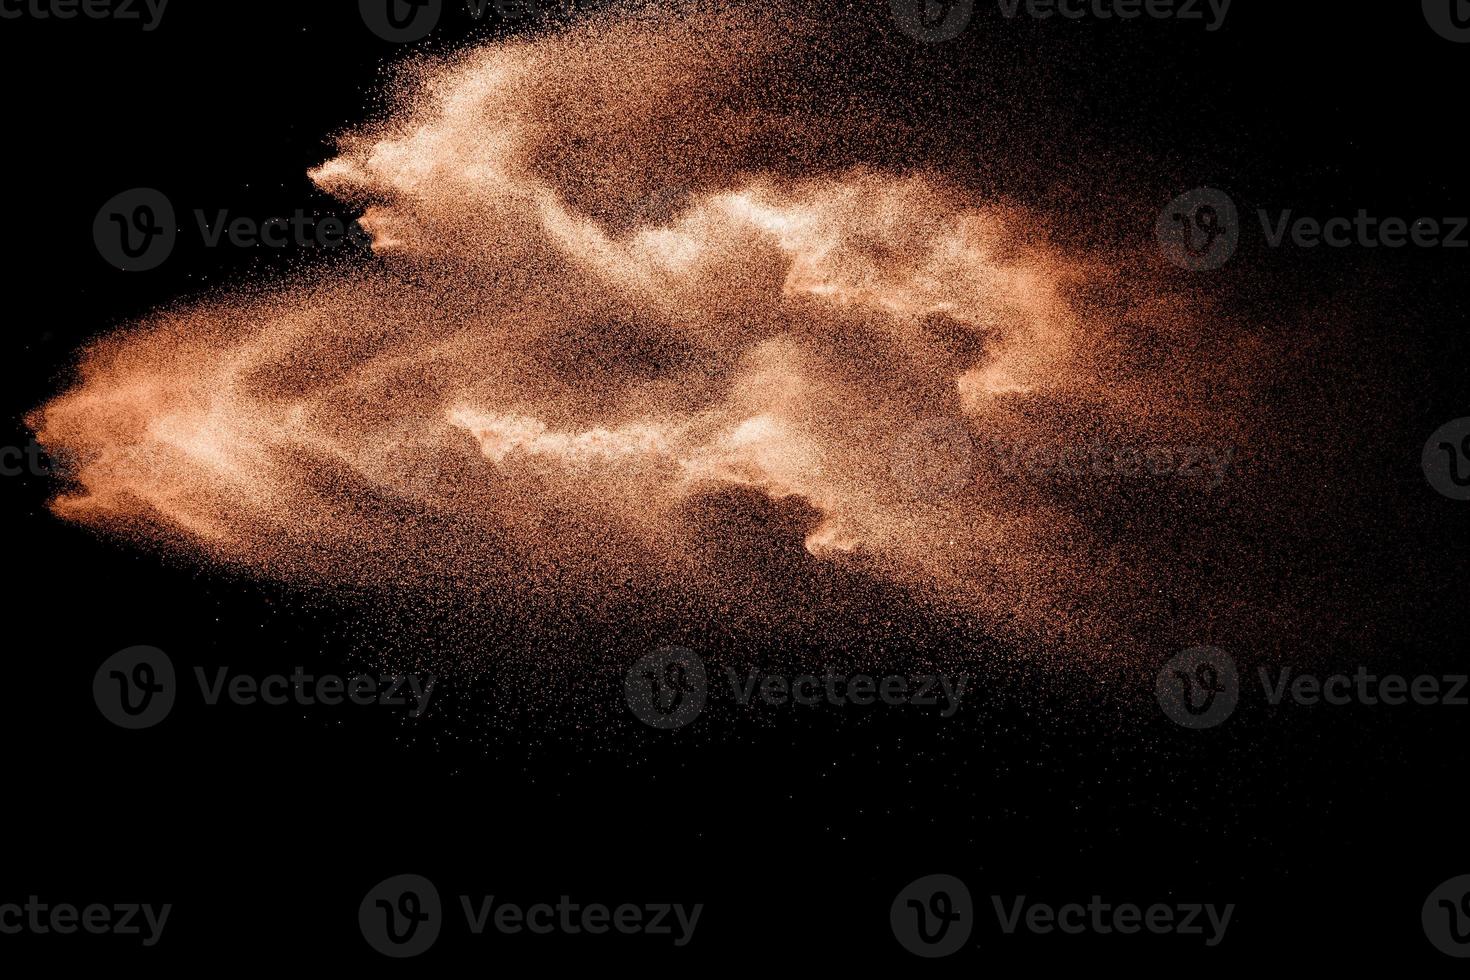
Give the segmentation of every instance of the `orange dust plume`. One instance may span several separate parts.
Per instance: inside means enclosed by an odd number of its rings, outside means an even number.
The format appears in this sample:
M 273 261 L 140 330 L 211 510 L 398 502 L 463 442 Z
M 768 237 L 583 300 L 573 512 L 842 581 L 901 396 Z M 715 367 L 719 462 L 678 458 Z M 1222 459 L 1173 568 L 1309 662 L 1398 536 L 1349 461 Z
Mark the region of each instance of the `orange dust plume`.
M 915 131 L 871 106 L 860 111 L 822 55 L 835 42 L 810 25 L 770 13 L 701 10 L 656 19 L 605 14 L 539 37 L 484 45 L 402 66 L 379 119 L 339 138 L 337 153 L 310 173 L 316 185 L 359 208 L 374 255 L 184 304 L 99 340 L 84 352 L 74 382 L 31 417 L 41 443 L 75 462 L 52 507 L 57 516 L 268 579 L 403 594 L 594 597 L 633 582 L 681 590 L 727 610 L 818 601 L 803 580 L 832 573 L 977 615 L 997 630 L 1097 632 L 1123 612 L 1121 592 L 1151 595 L 1170 586 L 1146 546 L 1101 529 L 1096 516 L 1118 488 L 1086 453 L 1096 445 L 1219 447 L 1243 434 L 1239 421 L 1200 391 L 1201 376 L 1182 305 L 1130 282 L 1124 264 L 1054 245 L 1043 217 L 967 190 L 962 176 L 926 160 Z M 1034 451 L 1065 454 L 1081 454 L 1038 481 Z M 1159 493 L 1206 494 L 1219 482 L 1202 461 L 1198 481 Z M 1152 323 L 1152 348 L 1135 357 L 1137 323 Z

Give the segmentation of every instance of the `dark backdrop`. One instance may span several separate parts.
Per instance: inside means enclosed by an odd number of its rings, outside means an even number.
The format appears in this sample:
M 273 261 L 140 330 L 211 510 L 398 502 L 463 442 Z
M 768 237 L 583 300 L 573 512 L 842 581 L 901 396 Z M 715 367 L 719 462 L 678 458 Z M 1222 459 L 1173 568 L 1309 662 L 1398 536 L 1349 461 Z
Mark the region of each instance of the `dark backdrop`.
M 1436 884 L 1470 870 L 1459 809 L 1465 709 L 1264 713 L 1218 739 L 1189 739 L 1160 718 L 1135 721 L 1003 696 L 1025 671 L 959 725 L 914 714 L 771 713 L 762 724 L 711 717 L 702 729 L 673 737 L 622 725 L 610 742 L 561 715 L 546 718 L 461 681 L 450 712 L 417 729 L 392 713 L 182 706 L 158 728 L 125 733 L 102 718 L 89 695 L 93 673 L 108 654 L 136 643 L 165 648 L 179 667 L 355 669 L 330 613 L 275 589 L 210 577 L 61 524 L 46 512 L 47 480 L 28 474 L 2 479 L 9 560 L 1 901 L 174 903 L 164 941 L 149 951 L 122 937 L 0 936 L 0 961 L 69 957 L 227 964 L 384 966 L 357 931 L 357 902 L 388 874 L 426 874 L 445 896 L 495 894 L 517 901 L 704 902 L 704 919 L 687 950 L 653 937 L 444 937 L 416 966 L 494 970 L 564 962 L 775 968 L 918 965 L 889 932 L 888 903 L 913 878 L 942 871 L 963 878 L 982 904 L 980 932 L 965 951 L 930 968 L 975 972 L 1035 964 L 1156 961 L 1186 969 L 1243 963 L 1455 965 L 1425 942 L 1418 910 Z M 364 29 L 354 4 L 173 2 L 157 31 L 106 21 L 0 20 L 0 78 L 4 101 L 6 445 L 26 444 L 22 415 L 55 389 L 76 346 L 99 331 L 204 286 L 299 261 L 300 255 L 182 245 L 162 270 L 128 276 L 100 259 L 90 229 L 101 202 L 131 186 L 156 186 L 184 204 L 254 216 L 342 210 L 310 187 L 304 171 L 328 155 L 327 135 L 361 116 L 381 66 L 397 52 Z M 1462 170 L 1460 103 L 1470 52 L 1431 33 L 1418 6 L 1238 0 L 1218 34 L 1191 25 L 1006 22 L 985 4 L 972 30 L 946 46 L 911 46 L 917 72 L 954 65 L 926 112 L 950 112 L 962 132 L 969 101 L 1007 89 L 1016 114 L 1056 120 L 1041 166 L 999 182 L 1014 196 L 1042 200 L 1108 182 L 1091 151 L 1144 161 L 1127 193 L 1154 206 L 1200 183 L 1228 186 L 1243 201 L 1313 213 L 1470 214 Z M 1403 547 L 1443 588 L 1400 614 L 1397 645 L 1383 656 L 1409 673 L 1461 664 L 1463 595 L 1455 536 L 1464 514 L 1423 486 L 1417 454 L 1429 432 L 1465 411 L 1463 253 L 1374 255 L 1386 308 L 1422 303 L 1433 318 L 1365 320 L 1363 328 L 1411 363 L 1400 412 L 1379 441 L 1402 452 L 1373 460 L 1403 492 L 1376 506 L 1406 516 Z M 986 919 L 989 894 L 1068 900 L 1235 902 L 1227 943 L 1160 937 L 1000 937 Z M 1307 293 L 1353 276 L 1355 257 L 1292 254 L 1274 261 L 1310 264 Z M 914 628 L 914 649 L 945 643 L 952 623 Z M 883 31 L 887 6 L 837 12 Z M 1342 464 L 1324 419 L 1324 480 Z M 447 43 L 469 33 L 461 16 L 430 43 Z M 1095 218 L 1078 206 L 1076 234 L 1085 239 Z M 523 723 L 488 723 L 494 712 L 523 713 Z

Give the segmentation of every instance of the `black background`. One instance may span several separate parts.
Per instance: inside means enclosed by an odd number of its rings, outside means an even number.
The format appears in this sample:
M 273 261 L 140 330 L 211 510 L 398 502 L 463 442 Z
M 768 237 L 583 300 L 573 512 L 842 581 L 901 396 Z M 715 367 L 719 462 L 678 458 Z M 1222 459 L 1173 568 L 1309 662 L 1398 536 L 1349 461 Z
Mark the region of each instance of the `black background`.
M 1418 913 L 1431 888 L 1470 869 L 1459 805 L 1464 708 L 1248 710 L 1205 738 L 1159 718 L 1140 675 L 1138 712 L 1008 696 L 1006 686 L 1040 683 L 1024 670 L 985 679 L 982 707 L 951 724 L 917 713 L 769 712 L 758 721 L 712 717 L 676 735 L 579 719 L 576 706 L 528 709 L 509 692 L 458 691 L 454 710 L 415 727 L 388 711 L 181 706 L 157 729 L 124 733 L 101 718 L 89 696 L 93 672 L 109 653 L 137 643 L 167 649 L 182 672 L 224 664 L 257 672 L 354 669 L 331 614 L 272 588 L 212 577 L 62 524 L 46 513 L 47 480 L 30 475 L 0 479 L 11 547 L 0 901 L 174 903 L 159 947 L 116 936 L 0 936 L 0 963 L 39 957 L 384 967 L 357 931 L 356 905 L 371 885 L 393 873 L 426 874 L 445 896 L 495 894 L 509 901 L 704 902 L 706 911 L 688 949 L 658 937 L 466 936 L 453 918 L 435 949 L 410 965 L 491 970 L 554 962 L 780 967 L 867 965 L 969 971 L 1064 962 L 1178 965 L 1400 963 L 1415 970 L 1455 966 L 1426 943 Z M 1051 132 L 1033 167 L 988 178 L 1019 199 L 1081 199 L 1098 186 L 1152 208 L 1201 183 L 1229 187 L 1243 204 L 1313 213 L 1466 214 L 1460 107 L 1470 52 L 1433 34 L 1417 6 L 1237 1 L 1220 33 L 1181 23 L 1005 22 L 987 4 L 959 40 L 928 48 L 903 37 L 880 2 L 831 13 L 941 80 L 921 111 L 952 115 L 956 133 L 981 105 Z M 158 31 L 107 21 L 0 20 L 4 113 L 7 446 L 26 444 L 23 415 L 55 390 L 81 341 L 182 295 L 312 258 L 294 250 L 205 249 L 189 236 L 160 271 L 129 275 L 107 266 L 92 244 L 91 222 L 102 202 L 128 187 L 157 186 L 179 205 L 253 216 L 350 213 L 311 188 L 304 171 L 330 154 L 327 136 L 362 116 L 381 68 L 401 52 L 364 29 L 354 4 L 172 2 Z M 1403 359 L 1401 409 L 1377 436 L 1384 455 L 1360 461 L 1334 455 L 1333 418 L 1321 419 L 1324 482 L 1343 466 L 1375 466 L 1394 493 L 1373 505 L 1410 529 L 1391 545 L 1436 585 L 1420 601 L 1389 612 L 1399 644 L 1381 657 L 1403 674 L 1462 666 L 1461 509 L 1424 486 L 1418 454 L 1430 431 L 1466 412 L 1464 253 L 1252 254 L 1220 286 L 1249 297 L 1251 271 L 1276 262 L 1306 282 L 1303 303 L 1350 278 L 1381 284 L 1376 310 L 1412 305 L 1434 316 L 1365 318 L 1360 330 Z M 990 894 L 1052 901 L 1236 903 L 1226 943 L 1208 950 L 1198 937 L 1000 936 L 988 911 Z M 909 880 L 935 872 L 961 876 L 981 903 L 978 935 L 954 958 L 925 965 L 899 948 L 888 929 L 888 903 Z M 515 29 L 450 17 L 429 46 Z M 953 623 L 914 628 L 915 651 L 949 643 Z M 1337 533 L 1352 542 L 1358 517 L 1344 513 Z M 1100 222 L 1078 205 L 1078 237 Z

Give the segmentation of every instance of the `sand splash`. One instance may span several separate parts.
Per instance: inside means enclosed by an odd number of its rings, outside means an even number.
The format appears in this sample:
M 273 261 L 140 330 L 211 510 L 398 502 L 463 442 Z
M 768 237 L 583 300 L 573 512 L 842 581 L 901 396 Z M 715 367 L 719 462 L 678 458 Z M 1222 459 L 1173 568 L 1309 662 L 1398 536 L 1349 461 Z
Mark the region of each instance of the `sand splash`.
M 1048 242 L 1044 219 L 1000 200 L 978 200 L 913 146 L 914 166 L 862 163 L 865 149 L 888 161 L 904 131 L 843 106 L 837 81 L 810 66 L 825 40 L 773 14 L 706 12 L 655 21 L 604 16 L 540 38 L 483 46 L 403 68 L 382 118 L 340 138 L 337 154 L 311 172 L 318 186 L 360 207 L 376 253 L 354 269 L 340 266 L 187 304 L 98 341 L 84 353 L 74 384 L 31 416 L 40 442 L 75 459 L 70 485 L 51 502 L 57 515 L 269 579 L 451 595 L 595 594 L 612 583 L 664 582 L 737 610 L 750 596 L 730 591 L 728 561 L 777 580 L 769 594 L 799 607 L 802 577 L 823 564 L 987 616 L 995 628 L 1058 629 L 1108 617 L 1122 583 L 1148 577 L 1096 532 L 1108 488 L 1089 476 L 1072 486 L 1039 485 L 990 464 L 998 438 L 1022 445 L 1227 441 L 1239 432 L 1229 416 L 1201 409 L 1189 363 L 1124 357 L 1131 339 L 1079 295 L 1108 288 L 1125 296 L 1130 318 L 1183 330 L 1176 304 L 1131 291 L 1107 256 L 1074 256 Z M 804 75 L 793 74 L 790 49 L 804 50 Z

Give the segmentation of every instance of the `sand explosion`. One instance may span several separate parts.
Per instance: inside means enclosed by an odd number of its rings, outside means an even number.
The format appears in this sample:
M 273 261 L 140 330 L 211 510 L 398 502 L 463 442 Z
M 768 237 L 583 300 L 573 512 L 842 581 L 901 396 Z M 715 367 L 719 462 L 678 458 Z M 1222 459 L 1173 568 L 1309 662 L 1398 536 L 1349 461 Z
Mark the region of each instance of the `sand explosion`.
M 76 461 L 68 485 L 51 503 L 56 515 L 266 578 L 402 593 L 594 594 L 612 584 L 664 583 L 733 609 L 755 600 L 728 577 L 767 581 L 766 599 L 800 606 L 803 577 L 824 566 L 1033 630 L 1108 616 L 1122 590 L 1150 591 L 1158 579 L 1134 561 L 1139 545 L 1100 536 L 1097 518 L 1118 485 L 1085 466 L 1044 482 L 996 461 L 995 447 L 1226 445 L 1242 435 L 1229 415 L 1206 407 L 1187 344 L 1160 355 L 1187 326 L 1178 301 L 1139 293 L 1107 257 L 1070 255 L 1048 241 L 1042 220 L 1000 200 L 977 200 L 959 179 L 924 161 L 910 131 L 849 107 L 810 54 L 824 43 L 787 21 L 710 11 L 651 21 L 606 15 L 555 33 L 417 60 L 398 74 L 383 118 L 339 139 L 337 155 L 311 172 L 318 186 L 360 207 L 374 257 L 195 302 L 99 340 L 84 353 L 74 384 L 31 417 L 40 442 Z M 1156 491 L 1162 497 L 1206 493 L 1216 475 Z M 1152 357 L 1129 356 L 1140 324 L 1151 325 Z M 803 50 L 804 76 L 793 75 L 792 49 Z

